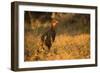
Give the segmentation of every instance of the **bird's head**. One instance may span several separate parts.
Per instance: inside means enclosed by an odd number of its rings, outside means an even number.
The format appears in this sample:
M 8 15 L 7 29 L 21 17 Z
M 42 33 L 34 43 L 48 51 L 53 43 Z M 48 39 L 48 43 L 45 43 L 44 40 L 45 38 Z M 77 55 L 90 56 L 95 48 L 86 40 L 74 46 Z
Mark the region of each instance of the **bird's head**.
M 54 19 L 52 19 L 51 24 L 51 25 L 54 29 L 58 23 L 58 20 Z

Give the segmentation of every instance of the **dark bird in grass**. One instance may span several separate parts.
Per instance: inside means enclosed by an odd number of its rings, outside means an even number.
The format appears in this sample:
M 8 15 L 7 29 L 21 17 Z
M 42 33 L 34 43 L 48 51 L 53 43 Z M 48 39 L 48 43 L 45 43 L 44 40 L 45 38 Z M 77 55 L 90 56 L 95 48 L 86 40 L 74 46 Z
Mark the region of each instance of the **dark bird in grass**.
M 43 34 L 41 37 L 42 44 L 46 46 L 48 49 L 49 51 L 52 46 L 52 44 L 55 40 L 56 34 L 55 28 L 56 30 L 56 24 L 57 26 L 58 22 L 56 19 L 52 19 L 50 28 L 44 33 Z

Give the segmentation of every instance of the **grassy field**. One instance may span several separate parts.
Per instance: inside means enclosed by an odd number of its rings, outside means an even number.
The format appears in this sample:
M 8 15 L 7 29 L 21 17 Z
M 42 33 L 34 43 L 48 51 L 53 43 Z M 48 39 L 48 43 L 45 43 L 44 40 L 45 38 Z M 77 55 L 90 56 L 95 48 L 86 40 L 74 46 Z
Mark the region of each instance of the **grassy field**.
M 37 61 L 54 60 L 62 60 L 79 59 L 86 59 L 90 58 L 90 32 L 89 34 L 90 24 L 87 22 L 86 21 L 87 19 L 83 16 L 85 15 L 80 15 L 80 18 L 75 18 L 74 23 L 72 20 L 70 24 L 70 19 L 69 21 L 67 14 L 66 17 L 63 19 L 67 19 L 65 20 L 60 21 L 59 26 L 57 28 L 56 32 L 57 32 L 55 40 L 52 44 L 52 46 L 48 52 L 48 50 L 46 46 L 45 45 L 41 46 L 42 43 L 40 38 L 43 33 L 44 32 L 47 30 L 42 27 L 48 27 L 49 25 L 46 26 L 46 24 L 41 24 L 41 26 L 39 22 L 38 23 L 39 25 L 35 26 L 34 29 L 30 30 L 26 30 L 26 26 L 25 29 L 25 35 L 24 42 L 25 40 L 24 49 L 25 47 L 24 56 L 24 61 Z M 42 48 L 45 47 L 45 49 Z M 24 24 L 27 25 L 29 24 Z M 67 24 L 66 22 L 67 20 Z
M 28 34 L 25 38 L 25 42 L 26 42 L 28 48 L 25 48 L 26 51 L 25 56 L 25 61 L 29 61 L 42 60 L 55 60 L 70 59 L 83 59 L 90 58 L 90 48 L 89 44 L 90 38 L 88 34 L 84 34 L 73 36 L 75 37 L 71 36 L 68 36 L 64 34 L 62 35 L 57 36 L 49 52 L 47 49 L 44 50 L 41 45 L 41 42 L 40 37 L 36 37 L 31 35 L 32 34 Z

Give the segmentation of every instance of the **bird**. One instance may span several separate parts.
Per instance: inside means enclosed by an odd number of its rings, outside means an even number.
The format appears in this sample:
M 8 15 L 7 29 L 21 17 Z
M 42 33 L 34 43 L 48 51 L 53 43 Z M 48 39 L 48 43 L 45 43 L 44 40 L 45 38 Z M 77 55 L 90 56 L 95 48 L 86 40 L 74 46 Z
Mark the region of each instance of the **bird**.
M 51 25 L 49 29 L 44 33 L 43 34 L 41 37 L 41 40 L 43 44 L 42 45 L 44 44 L 48 49 L 49 51 L 50 49 L 51 48 L 54 41 L 55 41 L 56 33 L 56 27 L 58 23 L 59 22 L 55 19 L 52 19 L 51 21 Z

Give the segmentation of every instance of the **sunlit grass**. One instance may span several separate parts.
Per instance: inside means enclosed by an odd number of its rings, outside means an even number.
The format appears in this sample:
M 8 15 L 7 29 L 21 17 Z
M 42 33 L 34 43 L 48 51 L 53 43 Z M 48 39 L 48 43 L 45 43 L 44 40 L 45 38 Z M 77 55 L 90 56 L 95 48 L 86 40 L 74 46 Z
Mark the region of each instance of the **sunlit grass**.
M 33 17 L 30 17 L 28 12 L 25 13 L 25 17 L 24 38 L 24 60 L 27 61 L 33 61 L 56 60 L 62 60 L 79 59 L 86 59 L 90 58 L 90 15 L 88 14 L 69 13 L 58 13 L 56 14 L 56 18 L 59 23 L 57 24 L 55 29 L 56 33 L 55 41 L 52 44 L 52 48 L 51 46 L 50 51 L 41 41 L 41 35 L 43 35 L 47 30 L 51 28 L 51 14 L 53 13 L 50 13 L 42 12 L 43 13 L 33 12 L 29 14 Z M 43 48 L 44 46 L 44 50 Z
M 30 61 L 45 60 L 65 60 L 69 59 L 67 60 L 72 59 L 85 59 L 90 58 L 90 38 L 89 34 L 81 34 L 72 36 L 64 34 L 58 35 L 57 35 L 55 40 L 53 44 L 52 42 L 52 46 L 50 50 L 49 51 L 45 45 L 42 45 L 44 46 L 41 45 L 42 43 L 40 39 L 40 36 L 33 36 L 30 32 L 29 34 L 25 36 L 25 61 Z M 45 47 L 45 49 L 43 49 L 43 46 Z

